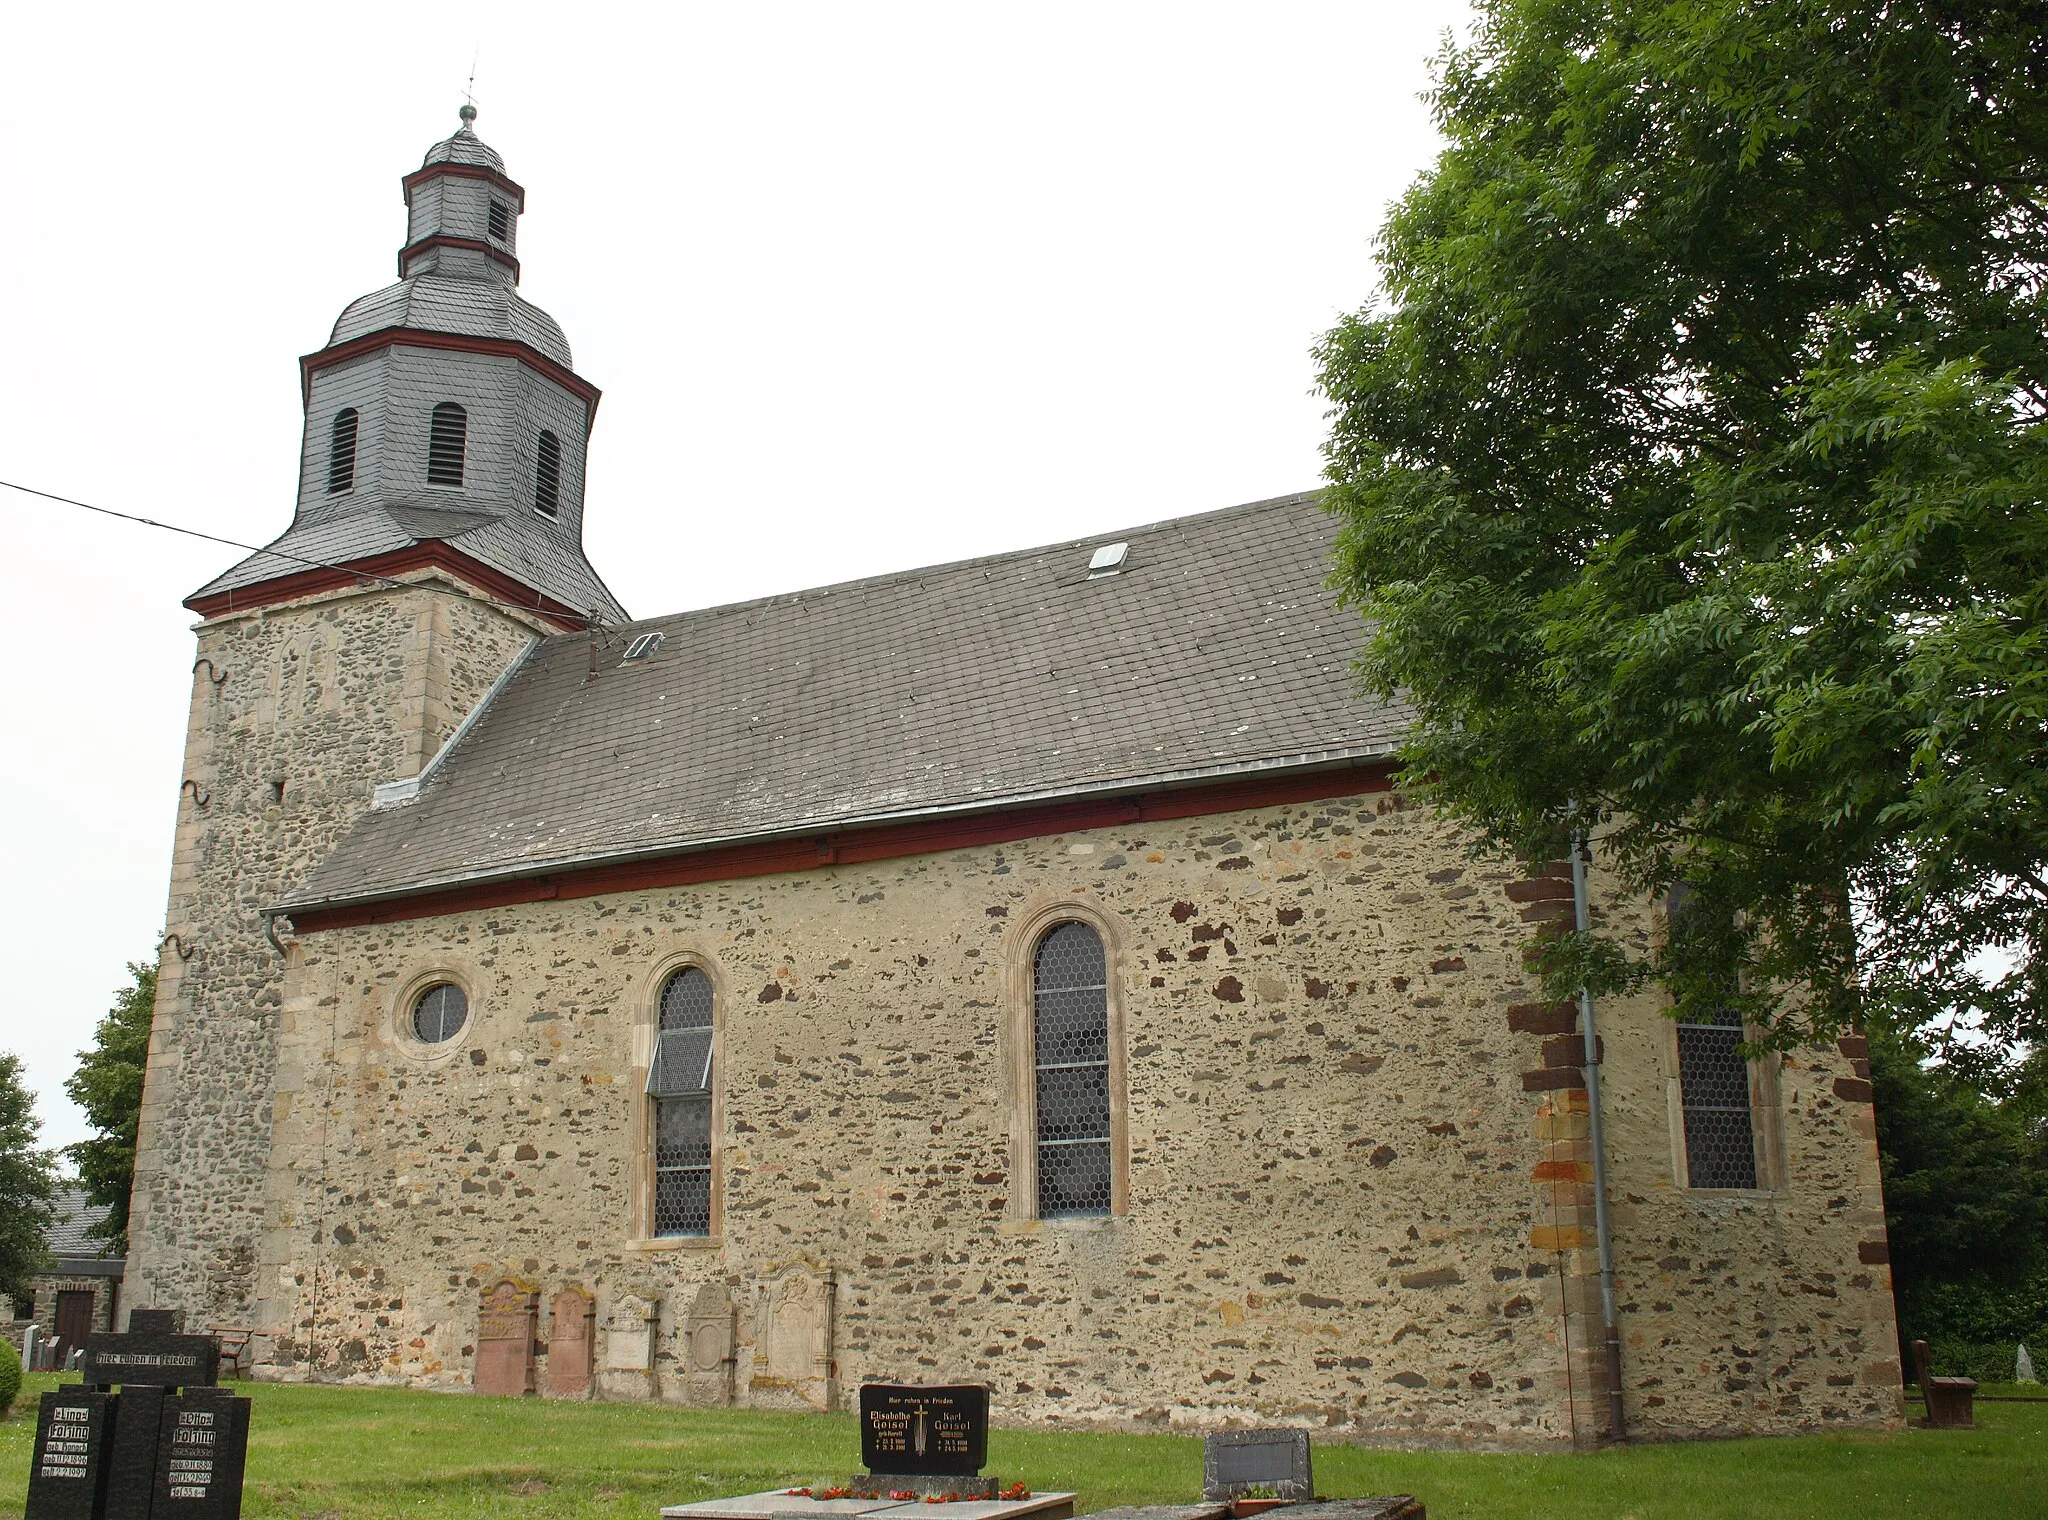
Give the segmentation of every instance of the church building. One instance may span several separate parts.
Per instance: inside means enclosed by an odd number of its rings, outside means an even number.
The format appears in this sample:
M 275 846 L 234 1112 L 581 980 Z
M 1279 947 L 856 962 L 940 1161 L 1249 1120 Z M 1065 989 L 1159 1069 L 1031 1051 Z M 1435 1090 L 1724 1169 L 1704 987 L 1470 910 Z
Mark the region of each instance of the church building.
M 585 465 L 599 400 L 557 324 L 518 293 L 525 193 L 465 119 L 402 183 L 408 220 L 395 283 L 351 303 L 302 368 L 305 441 L 290 527 L 187 599 L 199 619 L 168 913 L 132 1203 L 128 1300 L 247 1334 L 257 1376 L 753 1407 L 844 1408 L 863 1380 L 986 1382 L 999 1420 L 1141 1425 L 1306 1424 L 1339 1438 L 1532 1447 L 1596 1441 L 1607 1419 L 1584 1048 L 1574 1007 L 1544 1002 L 1524 947 L 1574 910 L 1569 870 L 1475 858 L 1457 829 L 1403 795 L 1393 760 L 1408 714 L 1354 691 L 1359 624 L 1326 589 L 1334 524 L 1310 492 L 1082 539 L 673 615 L 631 619 L 584 556 Z M 1601 1074 L 1626 1430 L 1645 1438 L 1899 1423 L 1903 1410 L 1866 1055 L 1857 1040 L 1749 1062 L 1739 1028 L 1678 1027 L 1645 996 L 1600 1006 Z M 1595 866 L 1593 915 L 1643 948 L 1664 930 L 1660 909 L 1618 896 Z

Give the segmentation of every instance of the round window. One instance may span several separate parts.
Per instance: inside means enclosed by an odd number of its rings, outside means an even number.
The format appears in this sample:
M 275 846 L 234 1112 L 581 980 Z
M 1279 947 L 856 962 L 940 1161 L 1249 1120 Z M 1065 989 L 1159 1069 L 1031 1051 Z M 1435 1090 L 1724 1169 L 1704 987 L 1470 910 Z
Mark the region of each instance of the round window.
M 454 1038 L 463 1028 L 467 1015 L 467 999 L 461 988 L 451 983 L 441 983 L 428 988 L 415 1002 L 412 1014 L 412 1026 L 415 1037 L 424 1044 L 439 1044 Z

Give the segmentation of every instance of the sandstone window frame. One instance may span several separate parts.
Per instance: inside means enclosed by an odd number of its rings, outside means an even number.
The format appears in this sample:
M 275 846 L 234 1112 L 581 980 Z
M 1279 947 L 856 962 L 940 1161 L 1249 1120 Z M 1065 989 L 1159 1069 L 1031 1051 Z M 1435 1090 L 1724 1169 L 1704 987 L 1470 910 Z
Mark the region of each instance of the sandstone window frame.
M 1088 897 L 1072 895 L 1036 904 L 1020 915 L 1005 938 L 1005 1089 L 1010 1135 L 1009 1194 L 1005 1212 L 1006 1227 L 1023 1230 L 1100 1228 L 1125 1219 L 1129 1213 L 1128 1058 L 1124 932 L 1117 918 Z M 1099 936 L 1104 950 L 1109 1073 L 1111 1199 L 1108 1215 L 1043 1215 L 1039 1213 L 1034 971 L 1038 948 L 1047 934 L 1067 921 L 1086 925 Z
M 1700 1198 L 1753 1198 L 1774 1196 L 1784 1192 L 1787 1174 L 1782 1116 L 1782 1056 L 1774 1050 L 1745 1060 L 1756 1184 L 1754 1188 L 1694 1186 L 1685 1125 L 1685 1097 L 1680 1052 L 1680 1028 L 1667 999 L 1659 1014 L 1663 1029 L 1658 1046 L 1659 1065 L 1665 1088 L 1672 1183 L 1681 1192 Z M 1669 902 L 1660 905 L 1656 916 L 1659 935 L 1669 935 Z M 1744 1042 L 1755 1043 L 1766 1031 L 1745 1021 L 1741 1028 Z
M 421 964 L 399 984 L 384 1009 L 385 1030 L 394 1048 L 408 1061 L 431 1072 L 449 1064 L 471 1046 L 488 1007 L 476 969 L 463 958 L 440 955 Z M 413 1013 L 420 999 L 435 986 L 452 983 L 463 995 L 467 1006 L 465 1021 L 452 1037 L 432 1044 L 419 1039 L 413 1029 Z
M 628 1139 L 633 1160 L 628 1249 L 637 1252 L 716 1250 L 723 1247 L 723 1140 L 728 1082 L 724 1078 L 729 983 L 715 958 L 691 946 L 670 951 L 653 962 L 634 990 L 629 1090 L 634 1103 Z M 660 1027 L 661 996 L 671 977 L 689 967 L 701 971 L 711 982 L 713 1014 L 711 1052 L 709 1215 L 705 1235 L 655 1235 L 655 1116 L 657 1099 L 645 1092 Z

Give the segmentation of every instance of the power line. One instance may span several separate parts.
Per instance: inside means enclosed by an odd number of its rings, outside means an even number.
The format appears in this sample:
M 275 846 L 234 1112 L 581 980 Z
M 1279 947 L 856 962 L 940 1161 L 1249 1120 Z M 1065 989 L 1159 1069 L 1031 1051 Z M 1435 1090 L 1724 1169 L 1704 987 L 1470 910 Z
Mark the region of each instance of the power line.
M 320 561 L 273 548 L 254 545 L 189 528 L 115 510 L 0 479 L 0 487 L 82 509 L 96 514 L 274 558 L 310 568 L 326 569 L 399 588 L 408 588 L 418 584 L 343 564 Z M 545 609 L 525 606 L 463 591 L 465 598 L 503 609 L 531 615 L 542 613 Z M 593 616 L 564 612 L 546 614 L 551 617 L 573 617 L 585 627 L 603 627 L 602 622 Z

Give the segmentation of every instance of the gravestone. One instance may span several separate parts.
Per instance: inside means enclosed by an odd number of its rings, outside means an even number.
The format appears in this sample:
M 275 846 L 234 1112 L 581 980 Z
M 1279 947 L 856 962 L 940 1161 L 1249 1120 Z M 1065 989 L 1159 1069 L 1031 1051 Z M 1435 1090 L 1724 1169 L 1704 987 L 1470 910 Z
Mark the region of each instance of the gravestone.
M 553 1301 L 548 1351 L 548 1392 L 557 1397 L 587 1397 L 591 1387 L 594 1356 L 594 1301 L 591 1295 L 580 1288 L 568 1287 L 559 1292 Z
M 654 1339 L 660 1311 L 659 1300 L 624 1294 L 616 1300 L 606 1324 L 603 1363 L 599 1373 L 599 1391 L 602 1396 L 646 1400 L 655 1396 L 652 1372 Z
M 105 1461 L 113 1395 L 72 1385 L 42 1394 L 30 1468 L 26 1514 L 38 1520 L 92 1520 L 101 1511 L 106 1477 Z
M 536 1392 L 535 1376 L 538 1291 L 512 1278 L 504 1278 L 487 1288 L 480 1302 L 473 1386 L 478 1393 L 521 1396 Z
M 1314 1499 L 1310 1439 L 1306 1430 L 1248 1430 L 1217 1432 L 1204 1438 L 1204 1500 L 1232 1500 L 1257 1487 L 1271 1490 L 1271 1497 L 1297 1501 Z
M 250 1401 L 217 1388 L 201 1388 L 164 1399 L 151 1520 L 220 1520 L 239 1515 L 245 1462 Z
M 862 1462 L 868 1469 L 867 1485 L 880 1492 L 958 1493 L 962 1498 L 992 1498 L 996 1492 L 996 1480 L 978 1476 L 987 1459 L 989 1391 L 986 1385 L 921 1385 L 863 1384 L 858 1394 Z
M 735 1311 L 729 1291 L 722 1282 L 707 1282 L 699 1288 L 685 1319 L 686 1394 L 691 1405 L 720 1407 L 732 1404 L 735 1366 Z
M 837 1402 L 836 1364 L 833 1358 L 835 1279 L 831 1271 L 818 1272 L 805 1263 L 788 1266 L 757 1288 L 753 1355 L 748 1393 L 748 1402 L 756 1407 L 832 1410 Z
M 30 1520 L 239 1520 L 250 1402 L 217 1388 L 218 1346 L 212 1337 L 182 1334 L 182 1315 L 166 1310 L 135 1310 L 126 1333 L 104 1332 L 89 1337 L 81 1358 L 86 1383 L 46 1393 L 41 1404 L 25 1517 Z

